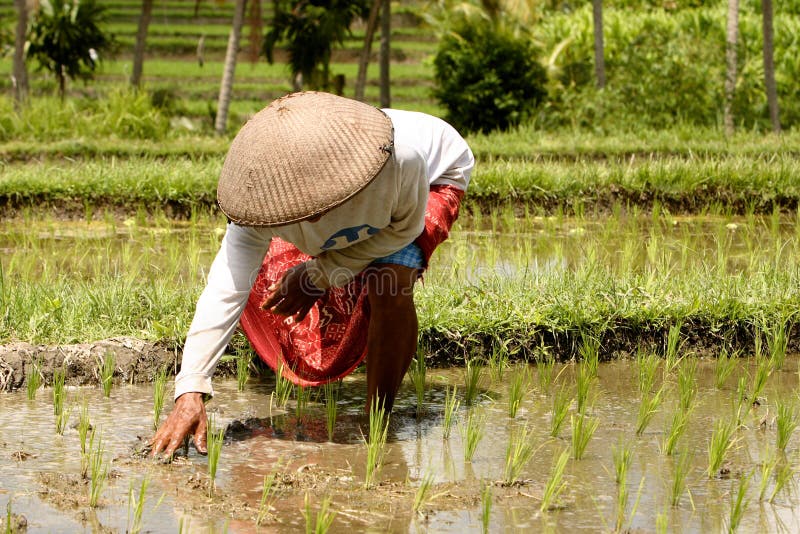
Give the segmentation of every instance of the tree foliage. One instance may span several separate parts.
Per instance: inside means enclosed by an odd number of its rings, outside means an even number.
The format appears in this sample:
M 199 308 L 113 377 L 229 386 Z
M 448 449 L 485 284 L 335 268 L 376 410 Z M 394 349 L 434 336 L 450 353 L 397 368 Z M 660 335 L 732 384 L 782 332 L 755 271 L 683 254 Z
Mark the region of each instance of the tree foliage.
M 506 129 L 527 119 L 546 95 L 546 85 L 547 77 L 544 69 L 537 61 L 537 51 L 529 37 L 516 35 L 484 18 L 465 18 L 441 39 L 434 61 L 434 77 L 437 84 L 434 95 L 446 109 L 448 121 L 460 130 L 486 132 L 497 129 Z
M 101 54 L 112 51 L 115 43 L 113 36 L 100 27 L 105 20 L 105 8 L 97 4 L 95 0 L 41 0 L 39 9 L 35 16 L 30 30 L 28 56 L 37 59 L 40 66 L 53 74 L 59 82 L 59 95 L 64 96 L 66 78 L 75 79 L 91 79 L 96 68 Z
M 342 43 L 349 30 L 352 23 L 357 17 L 366 17 L 369 11 L 368 1 L 364 0 L 275 0 L 273 22 L 264 39 L 263 51 L 269 63 L 273 63 L 275 47 L 280 44 L 286 44 L 289 67 L 292 75 L 302 74 L 303 81 L 310 89 L 327 89 L 329 85 L 329 67 L 333 46 Z

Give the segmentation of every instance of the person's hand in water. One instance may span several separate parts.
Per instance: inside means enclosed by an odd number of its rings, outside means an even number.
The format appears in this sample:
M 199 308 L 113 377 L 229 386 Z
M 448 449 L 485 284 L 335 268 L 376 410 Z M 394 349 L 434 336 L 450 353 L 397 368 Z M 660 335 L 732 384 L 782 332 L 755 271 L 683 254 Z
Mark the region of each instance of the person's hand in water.
M 207 417 L 202 393 L 196 392 L 189 392 L 178 397 L 172 411 L 165 422 L 161 425 L 155 435 L 150 442 L 151 456 L 156 456 L 163 452 L 165 457 L 171 458 L 177 449 L 182 446 L 185 440 L 189 435 L 193 436 L 194 445 L 198 453 L 205 455 L 207 451 Z

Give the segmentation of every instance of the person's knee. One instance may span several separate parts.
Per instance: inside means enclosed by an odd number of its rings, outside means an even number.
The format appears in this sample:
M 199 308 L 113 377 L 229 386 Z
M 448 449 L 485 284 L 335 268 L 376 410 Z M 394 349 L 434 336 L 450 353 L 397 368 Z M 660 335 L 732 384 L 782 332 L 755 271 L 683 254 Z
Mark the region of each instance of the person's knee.
M 378 313 L 413 307 L 413 288 L 418 275 L 417 269 L 393 264 L 379 264 L 371 267 L 367 273 L 367 292 L 371 308 L 374 313 Z

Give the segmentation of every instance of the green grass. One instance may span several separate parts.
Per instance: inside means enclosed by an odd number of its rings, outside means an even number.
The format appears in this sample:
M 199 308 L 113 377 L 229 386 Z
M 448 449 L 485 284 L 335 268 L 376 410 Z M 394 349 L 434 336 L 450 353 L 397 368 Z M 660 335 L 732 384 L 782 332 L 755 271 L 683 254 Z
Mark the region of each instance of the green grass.
M 742 475 L 738 482 L 735 491 L 731 491 L 730 504 L 730 513 L 727 528 L 729 533 L 737 532 L 749 502 L 747 497 L 747 493 L 752 477 L 752 473 L 748 474 Z
M 670 486 L 670 505 L 678 508 L 682 495 L 687 492 L 687 478 L 691 468 L 691 456 L 686 448 L 675 458 L 673 465 L 673 473 L 672 482 Z
M 249 349 L 239 350 L 236 356 L 236 367 L 237 389 L 240 392 L 244 391 L 246 385 L 249 379 L 249 375 L 250 365 L 255 354 Z
M 109 467 L 105 457 L 105 450 L 103 446 L 102 434 L 96 434 L 93 428 L 91 433 L 89 455 L 89 471 L 90 475 L 89 498 L 89 506 L 93 508 L 97 507 L 102 490 L 107 482 L 109 471 Z
M 312 513 L 309 494 L 307 491 L 304 500 L 304 507 L 302 511 L 305 521 L 305 528 L 306 534 L 325 534 L 330 528 L 335 518 L 336 513 L 330 509 L 331 501 L 331 497 L 327 496 L 322 499 L 319 509 L 316 514 Z
M 792 399 L 779 399 L 776 404 L 776 445 L 778 450 L 785 451 L 791 436 L 798 426 L 799 418 L 796 402 Z
M 644 393 L 641 398 L 637 417 L 636 432 L 637 436 L 642 435 L 653 417 L 657 413 L 662 401 L 662 397 L 664 390 L 663 386 L 656 393 Z
M 514 370 L 508 388 L 508 412 L 510 418 L 515 418 L 522 402 L 529 388 L 531 379 L 529 366 L 525 365 Z
M 126 531 L 131 534 L 137 534 L 142 531 L 144 515 L 143 515 L 145 498 L 147 489 L 150 483 L 150 477 L 146 475 L 143 477 L 139 487 L 138 494 L 134 490 L 133 482 L 131 481 L 128 494 L 128 523 Z
M 552 397 L 552 404 L 550 434 L 553 437 L 558 437 L 569 410 L 572 399 L 571 392 L 567 386 L 562 385 L 555 393 Z
M 420 513 L 422 509 L 427 503 L 430 497 L 430 492 L 433 486 L 433 475 L 430 472 L 421 478 L 420 483 L 415 492 L 414 499 L 412 505 L 412 510 L 415 514 Z
M 270 516 L 273 503 L 277 497 L 277 491 L 276 482 L 278 474 L 278 471 L 272 471 L 269 475 L 265 475 L 263 481 L 261 494 L 256 522 L 256 525 L 259 526 Z
M 326 428 L 329 442 L 333 440 L 338 409 L 338 399 L 340 386 L 340 382 L 330 382 L 324 385 L 324 390 L 326 413 Z
M 481 492 L 481 527 L 484 534 L 488 533 L 490 524 L 493 499 L 491 484 L 485 483 Z
M 685 434 L 688 427 L 688 423 L 690 412 L 679 407 L 673 411 L 672 416 L 669 418 L 662 440 L 660 449 L 663 455 L 672 456 L 675 452 L 680 438 Z

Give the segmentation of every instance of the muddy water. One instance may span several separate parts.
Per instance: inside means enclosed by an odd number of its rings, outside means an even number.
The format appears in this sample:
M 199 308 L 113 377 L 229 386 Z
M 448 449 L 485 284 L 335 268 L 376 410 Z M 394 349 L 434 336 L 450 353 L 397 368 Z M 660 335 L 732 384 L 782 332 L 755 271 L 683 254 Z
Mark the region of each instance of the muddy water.
M 483 377 L 483 394 L 476 406 L 459 408 L 456 427 L 447 441 L 442 436 L 444 385 L 457 383 L 464 391 L 462 369 L 430 369 L 423 415 L 416 417 L 414 394 L 407 383 L 390 426 L 389 443 L 377 486 L 363 490 L 366 450 L 360 438 L 367 425 L 362 414 L 363 374 L 354 374 L 341 385 L 338 422 L 332 443 L 327 440 L 323 407 L 314 403 L 298 418 L 291 400 L 287 412 L 270 403 L 271 382 L 252 380 L 241 394 L 231 382 L 217 383 L 217 395 L 208 405 L 219 423 L 230 425 L 220 461 L 215 498 L 207 498 L 206 459 L 190 449 L 188 457 L 167 466 L 131 454 L 152 431 L 151 388 L 144 386 L 117 386 L 107 400 L 95 388 L 75 388 L 67 392 L 76 422 L 80 399 L 87 399 L 91 421 L 102 435 L 113 472 L 96 510 L 87 506 L 88 486 L 80 479 L 79 440 L 74 427 L 56 436 L 49 389 L 41 389 L 33 402 L 21 392 L 0 395 L 0 508 L 10 501 L 13 512 L 27 516 L 30 532 L 123 531 L 129 527 L 128 492 L 149 477 L 143 525 L 146 531 L 169 532 L 204 532 L 305 531 L 303 512 L 305 494 L 315 515 L 323 498 L 330 495 L 335 516 L 330 532 L 481 532 L 481 489 L 489 483 L 493 494 L 488 529 L 493 532 L 604 530 L 617 524 L 617 495 L 611 449 L 627 442 L 632 446 L 633 458 L 627 478 L 628 499 L 622 524 L 646 532 L 655 531 L 659 513 L 667 519 L 669 532 L 720 532 L 730 518 L 730 502 L 742 476 L 751 476 L 741 531 L 800 531 L 800 499 L 794 478 L 772 503 L 759 502 L 760 466 L 767 453 L 774 450 L 776 437 L 775 402 L 795 399 L 798 384 L 797 357 L 789 357 L 783 368 L 772 373 L 760 401 L 743 419 L 725 465 L 725 475 L 707 476 L 707 447 L 715 420 L 731 418 L 739 375 L 752 385 L 753 361 L 743 361 L 720 390 L 714 389 L 714 361 L 698 360 L 698 392 L 687 432 L 678 444 L 691 455 L 688 488 L 675 508 L 668 504 L 675 460 L 659 452 L 665 426 L 677 403 L 676 377 L 667 375 L 665 401 L 642 436 L 635 433 L 639 400 L 636 363 L 623 360 L 600 365 L 588 413 L 600 421 L 583 459 L 568 461 L 560 507 L 543 513 L 538 510 L 554 455 L 570 446 L 569 416 L 557 439 L 549 436 L 553 392 L 560 386 L 573 387 L 574 367 L 556 367 L 557 382 L 545 388 L 535 377 L 515 419 L 508 416 L 507 392 L 513 368 L 493 382 L 487 368 Z M 527 426 L 537 451 L 515 485 L 503 486 L 506 447 L 513 428 Z M 485 433 L 471 462 L 465 461 L 461 431 L 470 410 L 485 416 Z M 255 525 L 263 476 L 277 471 L 280 494 L 269 517 L 258 530 Z M 415 492 L 424 477 L 431 475 L 434 485 L 419 514 L 411 511 Z M 780 460 L 797 469 L 800 437 L 796 431 Z M 775 481 L 767 479 L 767 496 Z

